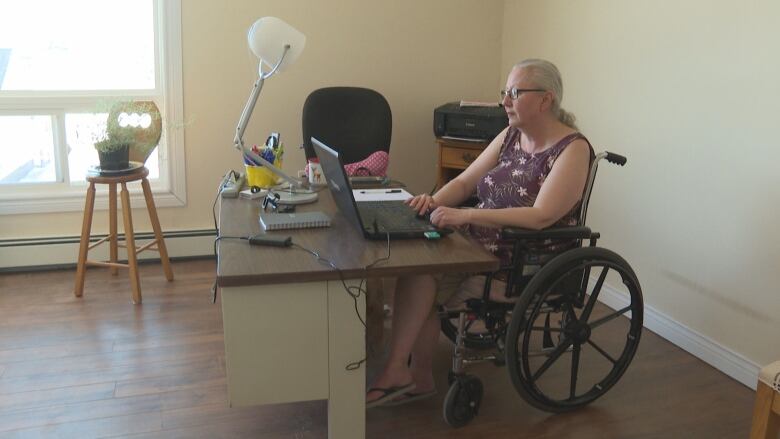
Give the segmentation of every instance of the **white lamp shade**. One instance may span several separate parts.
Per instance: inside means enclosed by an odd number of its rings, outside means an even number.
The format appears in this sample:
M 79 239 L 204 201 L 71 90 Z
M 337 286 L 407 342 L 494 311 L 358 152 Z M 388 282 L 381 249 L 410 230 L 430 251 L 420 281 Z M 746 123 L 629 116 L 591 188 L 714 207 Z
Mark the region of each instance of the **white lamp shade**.
M 289 44 L 290 48 L 277 70 L 282 72 L 287 67 L 295 62 L 303 50 L 306 40 L 305 35 L 282 20 L 275 17 L 264 17 L 257 20 L 250 28 L 248 32 L 248 44 L 253 53 L 264 63 L 269 67 L 273 67 L 283 55 L 285 46 Z

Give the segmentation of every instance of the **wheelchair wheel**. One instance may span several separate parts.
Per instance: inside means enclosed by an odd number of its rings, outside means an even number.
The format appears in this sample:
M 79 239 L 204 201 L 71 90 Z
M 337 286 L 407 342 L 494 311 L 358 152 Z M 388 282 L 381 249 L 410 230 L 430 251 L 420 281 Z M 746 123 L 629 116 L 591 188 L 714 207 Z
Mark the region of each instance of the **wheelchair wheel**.
M 543 267 L 528 284 L 516 305 L 507 335 L 506 344 L 507 364 L 512 381 L 519 394 L 534 407 L 551 412 L 563 412 L 584 406 L 605 394 L 621 377 L 629 365 L 638 347 L 642 328 L 643 308 L 641 289 L 633 270 L 625 260 L 610 250 L 596 247 L 584 247 L 568 251 L 556 257 Z M 608 297 L 619 304 L 617 311 L 597 303 L 598 299 Z M 610 279 L 608 291 L 604 283 L 609 273 Z M 589 282 L 591 275 L 598 277 L 594 282 Z
M 476 377 L 469 375 L 459 375 L 453 380 L 444 399 L 443 412 L 445 422 L 453 428 L 459 428 L 466 425 L 477 415 L 483 394 L 483 386 L 481 381 Z

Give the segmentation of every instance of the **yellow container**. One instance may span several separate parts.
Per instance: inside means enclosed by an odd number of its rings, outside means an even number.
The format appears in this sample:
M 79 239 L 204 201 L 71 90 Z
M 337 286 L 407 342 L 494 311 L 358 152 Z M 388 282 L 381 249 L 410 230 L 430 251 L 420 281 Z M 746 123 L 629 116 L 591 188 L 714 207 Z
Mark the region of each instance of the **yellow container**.
M 265 188 L 269 188 L 278 184 L 279 178 L 272 172 L 263 166 L 259 166 L 245 165 L 246 173 L 246 182 L 248 186 L 253 186 Z M 281 161 L 277 160 L 274 165 L 281 168 Z

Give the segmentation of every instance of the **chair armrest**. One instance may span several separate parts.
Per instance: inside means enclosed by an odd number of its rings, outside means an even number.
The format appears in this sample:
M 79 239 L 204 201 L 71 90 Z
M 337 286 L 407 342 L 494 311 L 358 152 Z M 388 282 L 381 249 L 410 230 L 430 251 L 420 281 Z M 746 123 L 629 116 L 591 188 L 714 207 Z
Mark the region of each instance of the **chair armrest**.
M 563 239 L 589 239 L 594 235 L 589 227 L 583 226 L 574 226 L 572 227 L 561 227 L 549 228 L 541 230 L 534 230 L 528 229 L 507 227 L 502 229 L 501 236 L 505 239 L 528 240 Z

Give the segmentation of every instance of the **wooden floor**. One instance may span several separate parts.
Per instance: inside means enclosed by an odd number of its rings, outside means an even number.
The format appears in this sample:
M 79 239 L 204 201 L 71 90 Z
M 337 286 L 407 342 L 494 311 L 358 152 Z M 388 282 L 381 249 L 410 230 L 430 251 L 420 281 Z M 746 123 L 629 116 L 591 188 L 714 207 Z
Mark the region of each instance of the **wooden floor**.
M 158 264 L 144 265 L 141 269 L 143 306 L 132 306 L 126 272 L 113 278 L 105 268 L 88 270 L 84 298 L 76 299 L 72 294 L 74 271 L 0 275 L 0 438 L 86 438 L 109 437 L 146 438 L 326 438 L 326 405 L 324 401 L 235 409 L 227 408 L 221 309 L 209 301 L 214 274 L 213 260 L 173 263 L 176 281 L 167 283 Z M 367 438 L 747 438 L 754 392 L 646 330 L 638 353 L 626 375 L 606 396 L 584 409 L 564 415 L 551 415 L 532 408 L 517 395 L 505 370 L 486 363 L 470 369 L 485 382 L 485 396 L 479 417 L 464 429 L 452 430 L 440 417 L 444 390 L 432 399 L 400 407 L 369 410 L 367 414 Z M 437 352 L 438 389 L 445 389 L 450 350 L 443 340 Z

